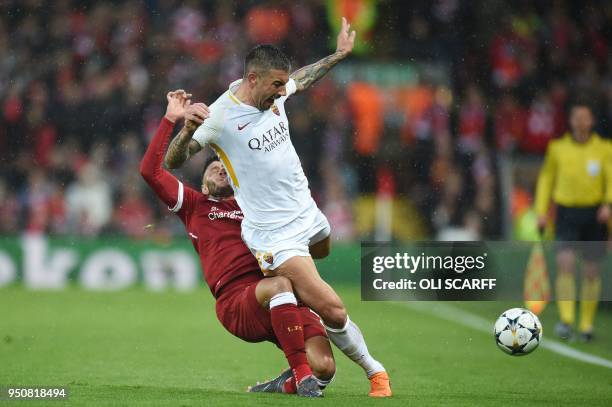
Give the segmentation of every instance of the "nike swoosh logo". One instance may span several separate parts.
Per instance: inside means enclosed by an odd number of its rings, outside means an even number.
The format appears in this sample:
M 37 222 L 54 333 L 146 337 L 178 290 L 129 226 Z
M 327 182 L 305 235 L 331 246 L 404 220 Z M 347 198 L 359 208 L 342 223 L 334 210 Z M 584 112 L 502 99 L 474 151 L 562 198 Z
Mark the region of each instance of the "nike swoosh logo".
M 238 125 L 238 130 L 240 131 L 250 124 L 250 122 L 247 123 L 242 126 Z

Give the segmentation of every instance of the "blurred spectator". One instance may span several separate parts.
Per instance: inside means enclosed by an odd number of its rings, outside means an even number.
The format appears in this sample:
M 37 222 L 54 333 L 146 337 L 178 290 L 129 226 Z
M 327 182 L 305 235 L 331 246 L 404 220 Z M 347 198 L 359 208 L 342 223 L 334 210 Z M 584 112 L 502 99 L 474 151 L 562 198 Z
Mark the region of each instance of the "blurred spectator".
M 192 0 L 187 2 L 178 8 L 172 17 L 173 25 L 173 35 L 178 44 L 187 49 L 195 47 L 203 38 L 203 31 L 206 20 L 202 11 L 198 7 L 198 2 Z
M 518 103 L 514 97 L 507 93 L 503 95 L 495 112 L 495 145 L 498 150 L 502 152 L 511 152 L 518 145 L 525 135 L 526 119 L 526 112 Z
M 520 143 L 521 150 L 530 153 L 544 154 L 549 141 L 558 133 L 556 127 L 558 113 L 553 105 L 549 95 L 544 91 L 540 91 L 535 97 L 527 113 L 526 128 L 526 132 Z
M 432 221 L 436 230 L 441 230 L 455 225 L 459 222 L 461 209 L 459 204 L 461 203 L 462 199 L 463 186 L 464 182 L 461 172 L 458 171 L 456 167 L 447 172 L 447 177 L 442 186 L 442 191 L 439 202 L 433 212 Z
M 261 6 L 256 6 L 250 9 L 245 18 L 246 29 L 250 40 L 254 43 L 264 43 L 277 44 L 284 41 L 289 32 L 290 24 L 290 17 L 288 12 L 283 8 L 272 6 L 265 5 Z
M 141 238 L 145 236 L 147 232 L 146 227 L 153 223 L 153 213 L 148 202 L 143 199 L 141 191 L 138 187 L 134 187 L 133 184 L 124 184 L 122 190 L 121 197 L 115 208 L 114 216 L 114 223 L 117 231 L 130 237 L 137 238 Z
M 436 240 L 443 241 L 477 241 L 483 238 L 481 232 L 482 218 L 474 211 L 469 211 L 464 216 L 462 224 L 458 226 L 447 226 L 439 231 L 436 237 Z
M 493 83 L 502 88 L 513 86 L 518 82 L 521 76 L 520 53 L 520 46 L 518 37 L 512 28 L 511 20 L 507 15 L 502 18 L 500 30 L 491 42 L 490 49 L 490 62 L 492 69 L 492 75 Z
M 19 223 L 21 206 L 13 191 L 9 190 L 4 180 L 0 179 L 0 233 L 5 234 L 16 234 L 19 230 Z
M 474 85 L 470 85 L 467 89 L 459 111 L 458 140 L 459 146 L 462 151 L 466 153 L 471 153 L 476 151 L 483 145 L 484 141 L 486 126 L 486 109 L 484 103 L 483 96 L 479 88 Z
M 34 169 L 29 175 L 26 189 L 22 193 L 21 199 L 25 207 L 28 208 L 28 222 L 25 226 L 26 230 L 30 232 L 45 232 L 49 223 L 49 201 L 51 194 L 51 186 L 44 172 L 39 169 Z
M 327 174 L 326 179 L 325 192 L 322 210 L 326 215 L 332 228 L 334 239 L 342 241 L 349 241 L 355 238 L 353 227 L 352 212 L 352 207 L 345 190 L 344 183 L 338 170 L 332 161 L 326 160 L 323 166 L 323 172 Z
M 111 191 L 110 187 L 104 179 L 100 169 L 93 164 L 88 163 L 82 166 L 78 172 L 77 177 L 77 181 L 70 185 L 67 189 L 66 197 L 69 221 L 72 223 L 71 230 L 76 233 L 86 235 L 97 235 L 107 225 L 111 218 L 113 205 Z

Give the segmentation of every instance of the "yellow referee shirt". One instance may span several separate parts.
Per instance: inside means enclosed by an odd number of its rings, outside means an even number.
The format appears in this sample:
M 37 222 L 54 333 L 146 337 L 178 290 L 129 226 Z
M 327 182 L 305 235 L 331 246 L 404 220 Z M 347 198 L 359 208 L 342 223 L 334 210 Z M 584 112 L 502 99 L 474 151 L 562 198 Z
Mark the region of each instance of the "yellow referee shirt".
M 557 204 L 570 207 L 579 207 L 596 206 L 604 203 L 612 203 L 612 143 L 603 139 L 597 134 L 593 133 L 587 142 L 581 143 L 575 141 L 571 134 L 567 133 L 561 138 L 550 142 L 547 150 L 544 164 L 538 179 L 536 194 L 536 210 L 538 215 L 545 215 L 548 211 L 551 198 Z

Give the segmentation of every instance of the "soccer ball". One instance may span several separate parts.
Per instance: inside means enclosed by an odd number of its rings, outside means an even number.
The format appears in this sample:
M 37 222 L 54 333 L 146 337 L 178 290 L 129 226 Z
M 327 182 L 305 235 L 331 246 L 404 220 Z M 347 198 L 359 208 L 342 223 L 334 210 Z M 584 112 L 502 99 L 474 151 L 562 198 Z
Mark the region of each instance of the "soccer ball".
M 513 356 L 521 356 L 529 354 L 537 348 L 542 338 L 542 326 L 537 316 L 528 310 L 521 308 L 513 308 L 503 312 L 494 325 L 494 334 L 497 346 L 506 353 Z

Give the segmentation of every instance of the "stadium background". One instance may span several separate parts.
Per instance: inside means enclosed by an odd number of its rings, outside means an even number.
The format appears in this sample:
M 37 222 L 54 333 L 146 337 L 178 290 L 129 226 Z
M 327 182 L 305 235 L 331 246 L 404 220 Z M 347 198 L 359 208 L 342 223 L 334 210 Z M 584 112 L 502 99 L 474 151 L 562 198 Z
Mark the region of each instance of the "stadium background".
M 33 321 L 47 314 L 40 310 L 57 309 L 56 317 L 90 302 L 117 302 L 137 309 L 151 305 L 134 289 L 92 298 L 71 289 L 55 294 L 23 291 L 17 281 L 32 289 L 68 288 L 72 281 L 85 288 L 114 291 L 128 288 L 141 281 L 148 289 L 161 290 L 171 285 L 189 291 L 200 283 L 198 264 L 181 225 L 148 189 L 137 172 L 140 159 L 164 111 L 166 91 L 184 87 L 199 101 L 210 103 L 241 73 L 245 51 L 258 42 L 274 43 L 287 51 L 295 68 L 315 61 L 333 51 L 340 16 L 346 15 L 358 33 L 356 51 L 310 91 L 295 97 L 288 106 L 293 142 L 301 158 L 315 198 L 333 226 L 336 247 L 330 259 L 319 265 L 322 275 L 337 284 L 357 316 L 387 314 L 385 321 L 392 325 L 403 314 L 431 324 L 432 333 L 447 326 L 382 304 L 358 304 L 358 241 L 370 239 L 408 241 L 416 239 L 469 240 L 535 240 L 535 216 L 531 207 L 535 179 L 548 141 L 561 135 L 567 126 L 566 107 L 574 100 L 588 100 L 595 109 L 598 132 L 605 137 L 612 135 L 612 5 L 605 1 L 462 1 L 458 0 L 408 1 L 339 0 L 299 1 L 69 1 L 0 1 L 0 288 L 0 304 L 13 311 L 0 327 L 8 367 L 0 383 L 25 379 L 33 370 L 9 368 L 23 364 L 27 357 L 11 350 L 22 331 L 25 338 L 47 326 Z M 594 352 L 609 358 L 612 353 L 612 318 L 604 313 L 599 321 L 602 340 Z M 177 174 L 198 186 L 204 156 L 198 156 Z M 60 337 L 85 335 L 87 316 L 69 325 L 52 325 Z M 472 309 L 492 320 L 504 305 Z M 214 332 L 238 352 L 245 351 L 217 328 Z M 110 309 L 101 305 L 88 311 L 97 319 Z M 208 313 L 207 322 L 215 324 L 210 306 L 195 314 Z M 554 307 L 549 307 L 544 320 L 555 321 Z M 553 356 L 534 356 L 548 362 Z M 190 293 L 182 301 L 192 305 Z M 31 317 L 31 325 L 18 323 Z M 209 295 L 199 290 L 196 298 Z

